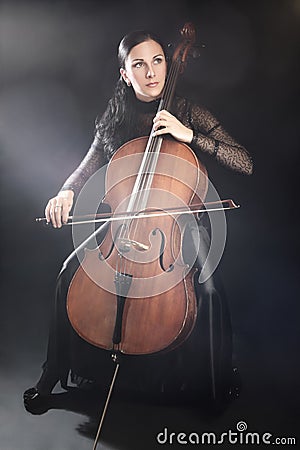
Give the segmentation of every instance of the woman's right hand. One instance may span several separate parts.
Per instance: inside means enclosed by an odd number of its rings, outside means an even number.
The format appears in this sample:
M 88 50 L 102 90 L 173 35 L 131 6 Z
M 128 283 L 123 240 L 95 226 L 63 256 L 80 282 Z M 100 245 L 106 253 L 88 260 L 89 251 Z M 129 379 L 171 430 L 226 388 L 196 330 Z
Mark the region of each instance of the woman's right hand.
M 45 216 L 48 224 L 51 222 L 54 228 L 60 228 L 63 223 L 67 223 L 70 211 L 73 205 L 74 193 L 72 190 L 66 190 L 58 192 L 57 196 L 50 199 L 47 204 L 45 210 Z

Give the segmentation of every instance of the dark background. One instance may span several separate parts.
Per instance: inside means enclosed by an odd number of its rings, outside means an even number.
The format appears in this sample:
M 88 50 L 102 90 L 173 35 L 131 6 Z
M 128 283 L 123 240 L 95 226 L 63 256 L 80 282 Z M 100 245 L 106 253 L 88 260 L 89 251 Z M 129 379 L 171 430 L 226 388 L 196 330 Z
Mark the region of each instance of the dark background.
M 92 139 L 95 117 L 103 112 L 118 76 L 116 51 L 122 36 L 133 29 L 148 28 L 158 33 L 166 42 L 177 43 L 179 30 L 186 21 L 192 21 L 196 27 L 198 43 L 206 45 L 198 59 L 190 61 L 178 87 L 184 94 L 207 107 L 251 154 L 254 161 L 254 174 L 250 177 L 237 174 L 205 159 L 212 180 L 222 198 L 232 197 L 242 208 L 228 214 L 228 237 L 220 268 L 229 299 L 235 333 L 236 354 L 243 382 L 242 396 L 223 418 L 208 426 L 192 421 L 194 431 L 226 431 L 242 419 L 251 431 L 269 432 L 276 436 L 296 436 L 299 431 L 299 242 L 298 231 L 299 109 L 299 56 L 300 0 L 222 1 L 129 1 L 75 1 L 21 2 L 1 1 L 0 6 L 0 90 L 1 206 L 1 325 L 0 330 L 1 384 L 1 414 L 0 447 L 6 449 L 75 448 L 67 441 L 60 447 L 56 433 L 49 433 L 60 419 L 61 410 L 39 417 L 30 416 L 22 408 L 21 393 L 37 379 L 45 355 L 49 318 L 56 276 L 64 259 L 72 248 L 70 229 L 47 230 L 35 223 L 35 217 L 42 216 L 45 204 L 56 192 L 83 157 Z M 118 442 L 118 448 L 155 448 L 144 428 L 134 445 L 120 435 L 108 434 L 116 425 L 107 423 L 107 441 Z M 77 418 L 67 411 L 63 418 L 67 424 L 65 433 L 77 435 L 74 429 Z M 172 430 L 185 431 L 184 418 L 178 415 Z M 166 423 L 152 418 L 154 434 L 160 431 Z M 49 448 L 40 444 L 41 429 L 49 443 Z M 89 448 L 91 441 L 82 440 L 81 448 Z M 132 417 L 139 417 L 133 407 Z M 74 428 L 67 422 L 72 417 Z M 133 432 L 127 415 L 129 431 Z M 18 431 L 12 431 L 18 423 Z

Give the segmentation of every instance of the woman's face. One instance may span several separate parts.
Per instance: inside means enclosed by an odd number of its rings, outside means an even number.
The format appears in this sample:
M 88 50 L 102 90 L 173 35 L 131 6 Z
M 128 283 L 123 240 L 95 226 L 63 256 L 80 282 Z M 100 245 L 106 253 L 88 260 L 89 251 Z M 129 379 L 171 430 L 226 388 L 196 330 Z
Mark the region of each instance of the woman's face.
M 163 49 L 155 40 L 148 40 L 141 43 L 132 48 L 125 62 L 125 68 L 120 68 L 120 73 L 127 84 L 131 84 L 138 99 L 145 102 L 149 102 L 160 97 L 165 83 L 167 69 L 167 65 Z

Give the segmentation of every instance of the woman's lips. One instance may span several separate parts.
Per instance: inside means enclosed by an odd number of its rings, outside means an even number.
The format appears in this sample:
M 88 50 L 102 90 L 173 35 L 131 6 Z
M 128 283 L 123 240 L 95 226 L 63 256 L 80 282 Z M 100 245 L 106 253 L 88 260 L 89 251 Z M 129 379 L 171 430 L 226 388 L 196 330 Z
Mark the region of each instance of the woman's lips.
M 156 82 L 151 82 L 153 83 L 149 83 L 145 86 L 152 88 L 153 87 L 155 87 L 160 83 Z

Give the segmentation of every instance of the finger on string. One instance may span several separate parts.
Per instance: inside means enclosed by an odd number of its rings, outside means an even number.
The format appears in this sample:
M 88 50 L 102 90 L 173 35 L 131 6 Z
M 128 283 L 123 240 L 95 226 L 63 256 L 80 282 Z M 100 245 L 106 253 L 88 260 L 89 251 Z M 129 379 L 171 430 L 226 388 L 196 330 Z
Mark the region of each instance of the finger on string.
M 153 134 L 153 136 L 156 136 L 169 133 L 169 131 L 167 127 L 160 129 L 155 131 Z

